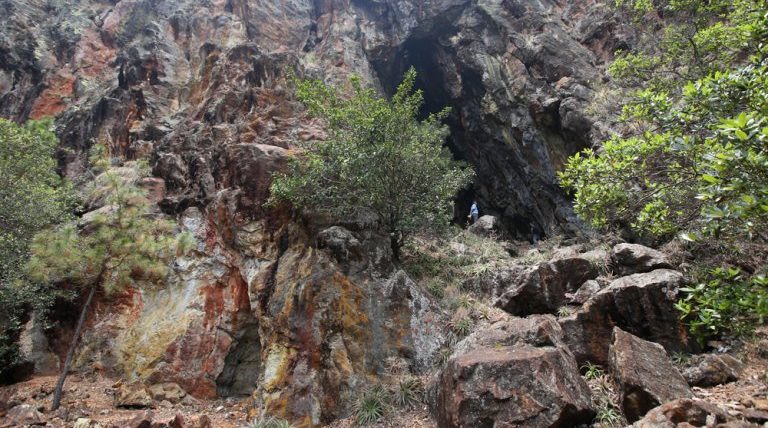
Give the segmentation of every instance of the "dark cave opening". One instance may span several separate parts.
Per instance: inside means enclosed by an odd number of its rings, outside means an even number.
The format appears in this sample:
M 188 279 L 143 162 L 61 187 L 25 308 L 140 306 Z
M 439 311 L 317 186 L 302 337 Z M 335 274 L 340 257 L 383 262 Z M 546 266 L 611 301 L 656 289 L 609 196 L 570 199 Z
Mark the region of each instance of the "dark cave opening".
M 257 386 L 262 364 L 261 357 L 261 343 L 258 329 L 258 325 L 255 321 L 243 325 L 235 336 L 235 341 L 225 359 L 225 365 L 222 371 L 216 379 L 218 397 L 246 397 L 251 395 Z
M 407 41 L 393 54 L 381 60 L 372 62 L 387 97 L 393 95 L 407 70 L 412 66 L 417 72 L 416 88 L 424 92 L 424 103 L 421 110 L 422 118 L 439 111 L 446 107 L 450 107 L 451 111 L 445 122 L 450 132 L 445 142 L 455 159 L 472 164 L 471 158 L 465 149 L 470 143 L 471 134 L 462 124 L 460 108 L 462 102 L 479 103 L 485 93 L 481 76 L 469 69 L 454 70 L 453 64 L 445 63 L 451 58 L 451 54 L 437 39 L 413 37 Z M 454 200 L 453 220 L 456 225 L 467 226 L 469 209 L 472 201 L 477 199 L 481 209 L 481 214 L 491 214 L 500 216 L 501 212 L 488 201 L 480 200 L 476 181 L 457 193 Z M 452 94 L 448 86 L 452 84 L 462 92 Z M 458 75 L 451 75 L 449 71 L 456 71 Z

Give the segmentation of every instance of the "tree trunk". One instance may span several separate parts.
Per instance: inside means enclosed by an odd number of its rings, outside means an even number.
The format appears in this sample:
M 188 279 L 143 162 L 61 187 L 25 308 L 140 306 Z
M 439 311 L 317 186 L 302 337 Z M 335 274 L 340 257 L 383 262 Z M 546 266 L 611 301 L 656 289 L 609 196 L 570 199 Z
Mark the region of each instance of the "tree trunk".
M 399 263 L 401 255 L 402 239 L 402 235 L 398 232 L 390 232 L 390 243 L 393 254 L 394 260 Z
M 63 367 L 55 388 L 51 410 L 54 411 L 58 409 L 60 405 L 63 387 L 70 366 L 72 361 L 78 340 L 79 340 L 87 313 L 100 281 L 97 281 L 92 285 L 85 303 L 82 309 L 74 334 L 73 338 L 68 350 Z

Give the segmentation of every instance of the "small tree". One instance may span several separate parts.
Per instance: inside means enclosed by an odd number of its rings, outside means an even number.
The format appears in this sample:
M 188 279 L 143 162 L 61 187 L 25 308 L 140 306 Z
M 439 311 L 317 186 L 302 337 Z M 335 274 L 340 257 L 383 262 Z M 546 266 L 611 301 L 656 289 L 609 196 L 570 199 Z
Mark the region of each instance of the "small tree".
M 53 157 L 58 141 L 55 135 L 50 130 L 51 120 L 30 121 L 22 126 L 0 118 L 0 305 L 3 309 L 0 313 L 0 375 L 7 375 L 18 364 L 18 347 L 16 340 L 21 329 L 23 319 L 30 306 L 41 311 L 51 302 L 51 293 L 38 293 L 37 285 L 21 280 L 24 266 L 29 256 L 29 245 L 35 233 L 48 226 L 68 219 L 76 201 L 70 185 L 56 173 L 56 163 Z
M 351 78 L 352 95 L 346 99 L 337 90 L 317 80 L 296 80 L 296 94 L 312 115 L 326 119 L 328 138 L 308 147 L 289 163 L 287 172 L 276 175 L 271 186 L 271 201 L 287 200 L 296 207 L 339 218 L 353 217 L 363 211 L 374 212 L 389 235 L 394 256 L 398 258 L 405 237 L 416 230 L 440 227 L 449 223 L 452 213 L 452 200 L 458 190 L 468 183 L 474 173 L 462 163 L 455 161 L 443 143 L 448 131 L 441 121 L 448 115 L 448 108 L 419 121 L 419 110 L 423 103 L 422 90 L 414 91 L 416 72 L 410 68 L 391 100 L 380 97 L 374 89 L 364 87 L 358 78 Z
M 173 238 L 173 223 L 152 216 L 149 203 L 144 191 L 112 170 L 108 170 L 95 178 L 95 191 L 107 194 L 106 205 L 81 220 L 79 230 L 77 225 L 72 223 L 39 233 L 32 244 L 32 256 L 28 268 L 31 276 L 39 281 L 58 282 L 68 281 L 87 290 L 87 295 L 54 392 L 52 410 L 58 409 L 60 403 L 62 390 L 87 314 L 96 291 L 100 286 L 108 295 L 134 284 L 158 284 L 166 277 L 168 260 L 176 251 L 185 249 L 188 241 L 185 233 Z M 141 175 L 146 174 L 146 166 L 136 163 Z

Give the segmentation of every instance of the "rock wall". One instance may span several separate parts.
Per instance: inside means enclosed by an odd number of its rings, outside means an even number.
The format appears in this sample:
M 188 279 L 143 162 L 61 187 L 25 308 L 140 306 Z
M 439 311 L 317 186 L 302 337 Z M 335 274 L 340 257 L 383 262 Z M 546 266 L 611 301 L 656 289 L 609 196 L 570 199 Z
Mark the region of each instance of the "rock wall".
M 548 233 L 579 229 L 568 201 L 556 185 L 555 174 L 567 156 L 603 137 L 606 129 L 585 111 L 586 103 L 603 84 L 602 64 L 615 49 L 630 46 L 634 37 L 620 26 L 620 18 L 601 1 L 439 0 L 426 2 L 413 0 L 284 0 L 270 3 L 243 0 L 193 1 L 4 0 L 0 48 L 0 115 L 18 120 L 55 115 L 65 150 L 60 153 L 63 168 L 73 177 L 82 169 L 83 153 L 94 141 L 105 141 L 127 157 L 150 156 L 156 174 L 166 180 L 169 192 L 162 205 L 167 212 L 178 213 L 190 206 L 205 207 L 221 189 L 242 189 L 238 199 L 242 216 L 258 217 L 267 179 L 252 163 L 270 146 L 288 149 L 293 141 L 322 137 L 322 124 L 306 119 L 298 105 L 290 99 L 284 73 L 289 68 L 336 83 L 352 72 L 386 92 L 392 91 L 406 68 L 415 65 L 428 101 L 426 111 L 452 106 L 450 147 L 477 170 L 476 184 L 458 199 L 457 212 L 463 212 L 470 196 L 478 199 L 483 213 L 499 215 L 509 231 L 526 236 L 532 222 Z

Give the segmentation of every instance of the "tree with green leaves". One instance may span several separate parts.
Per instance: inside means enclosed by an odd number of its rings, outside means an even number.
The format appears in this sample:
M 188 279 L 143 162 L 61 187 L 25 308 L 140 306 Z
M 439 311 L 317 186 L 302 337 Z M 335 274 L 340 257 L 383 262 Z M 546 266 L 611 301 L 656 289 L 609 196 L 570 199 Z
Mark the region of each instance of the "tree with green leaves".
M 29 245 L 35 233 L 50 225 L 67 220 L 76 204 L 76 198 L 70 185 L 57 174 L 54 154 L 59 140 L 51 130 L 52 120 L 30 121 L 22 125 L 0 118 L 0 305 L 4 306 L 0 314 L 0 376 L 4 376 L 18 364 L 18 347 L 16 342 L 24 316 L 30 307 L 42 310 L 51 303 L 49 298 L 51 294 L 39 293 L 38 285 L 23 281 L 24 266 L 29 256 Z
M 452 201 L 458 191 L 469 182 L 473 174 L 469 167 L 455 160 L 443 143 L 448 131 L 442 121 L 450 111 L 446 109 L 420 120 L 419 112 L 423 102 L 422 90 L 414 90 L 416 71 L 410 69 L 390 100 L 379 96 L 374 89 L 364 87 L 358 78 L 351 78 L 351 96 L 345 97 L 340 91 L 317 80 L 295 80 L 297 98 L 305 104 L 311 114 L 324 119 L 327 125 L 327 138 L 304 147 L 303 151 L 290 162 L 286 172 L 274 175 L 269 202 L 288 201 L 295 207 L 336 218 L 353 218 L 361 212 L 374 212 L 385 232 L 389 234 L 393 253 L 398 259 L 405 237 L 417 230 L 438 228 L 448 224 L 452 216 Z
M 667 24 L 657 42 L 635 52 L 620 53 L 609 70 L 621 85 L 634 90 L 633 95 L 624 105 L 622 118 L 629 131 L 608 140 L 597 150 L 587 150 L 570 158 L 560 177 L 561 184 L 574 193 L 576 212 L 599 229 L 632 230 L 636 236 L 659 243 L 680 236 L 683 240 L 707 246 L 709 254 L 716 249 L 732 249 L 745 242 L 768 242 L 765 232 L 768 222 L 768 44 L 768 6 L 763 0 L 672 0 L 666 1 L 628 0 L 622 2 L 638 13 L 662 16 Z M 763 311 L 755 320 L 766 317 L 765 281 L 756 277 L 754 281 L 737 274 L 721 275 L 725 270 L 714 268 L 701 284 L 718 284 L 688 289 L 698 296 L 679 306 L 692 326 L 699 320 L 710 329 L 697 327 L 696 331 L 719 334 L 737 329 L 726 326 L 744 325 L 734 317 L 717 324 L 714 319 L 726 319 L 728 315 L 718 310 L 733 293 L 714 293 L 718 286 L 754 290 L 757 298 L 749 300 L 752 312 Z M 738 315 L 749 312 L 741 308 Z
M 62 390 L 86 317 L 95 294 L 100 287 L 108 296 L 131 286 L 160 284 L 166 279 L 169 259 L 187 247 L 189 240 L 186 234 L 174 234 L 174 224 L 151 212 L 151 205 L 143 189 L 137 186 L 135 179 L 127 178 L 110 167 L 95 178 L 91 191 L 106 196 L 104 206 L 87 214 L 77 223 L 71 222 L 62 226 L 43 231 L 35 236 L 32 246 L 32 257 L 28 266 L 29 273 L 36 281 L 54 283 L 67 282 L 84 290 L 87 294 L 54 392 L 52 409 L 57 409 L 60 404 Z M 147 174 L 148 168 L 142 162 L 132 162 L 122 168 L 135 168 L 139 178 Z

